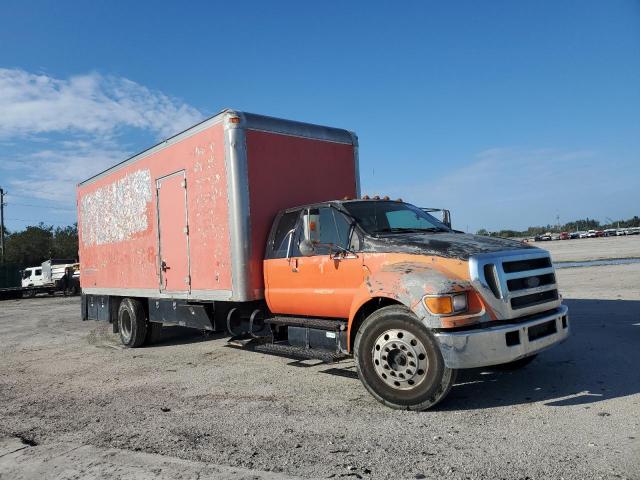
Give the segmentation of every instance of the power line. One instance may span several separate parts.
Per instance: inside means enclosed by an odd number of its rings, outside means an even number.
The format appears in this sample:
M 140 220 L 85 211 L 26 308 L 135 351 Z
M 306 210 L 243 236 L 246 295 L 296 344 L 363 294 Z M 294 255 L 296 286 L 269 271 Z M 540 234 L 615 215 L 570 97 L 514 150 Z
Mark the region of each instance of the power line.
M 44 208 L 47 208 L 53 210 L 64 210 L 68 212 L 75 212 L 75 208 L 57 207 L 53 207 L 50 205 L 33 205 L 29 203 L 22 203 L 10 202 L 5 205 L 16 205 L 20 207 Z
M 66 224 L 65 222 L 55 221 L 42 220 L 30 219 L 26 219 L 11 217 L 5 217 L 5 220 L 17 221 L 26 222 L 35 222 L 47 224 L 47 223 L 60 224 Z

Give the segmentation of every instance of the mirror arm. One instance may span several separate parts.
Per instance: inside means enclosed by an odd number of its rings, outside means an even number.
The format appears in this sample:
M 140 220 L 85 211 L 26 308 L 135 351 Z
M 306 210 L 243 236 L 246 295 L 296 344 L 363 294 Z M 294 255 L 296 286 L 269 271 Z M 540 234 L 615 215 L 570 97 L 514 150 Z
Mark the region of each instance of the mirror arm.
M 289 237 L 287 248 L 287 252 L 286 256 L 287 260 L 290 260 L 291 256 L 291 249 L 293 234 L 295 229 L 291 229 L 287 234 Z

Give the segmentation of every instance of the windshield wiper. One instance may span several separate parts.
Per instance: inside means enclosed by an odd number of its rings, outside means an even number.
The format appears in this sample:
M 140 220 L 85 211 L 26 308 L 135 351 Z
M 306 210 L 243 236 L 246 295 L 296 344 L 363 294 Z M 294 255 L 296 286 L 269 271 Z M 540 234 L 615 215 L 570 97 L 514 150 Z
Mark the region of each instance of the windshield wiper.
M 375 230 L 374 229 L 373 233 L 406 233 L 427 232 L 445 232 L 449 231 L 440 227 L 419 228 L 397 227 L 389 227 L 391 228 L 386 228 Z

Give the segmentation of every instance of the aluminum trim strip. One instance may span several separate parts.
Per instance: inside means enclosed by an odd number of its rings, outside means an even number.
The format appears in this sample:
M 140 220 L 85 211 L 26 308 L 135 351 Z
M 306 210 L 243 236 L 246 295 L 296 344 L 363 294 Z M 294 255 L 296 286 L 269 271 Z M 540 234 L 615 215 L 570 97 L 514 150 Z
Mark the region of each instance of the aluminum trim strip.
M 532 294 L 539 293 L 543 292 L 557 289 L 557 284 L 553 284 L 545 285 L 532 288 L 511 291 L 509 295 L 511 299 Z
M 229 111 L 229 115 L 237 114 L 242 120 L 240 125 L 246 129 L 270 132 L 312 139 L 323 140 L 338 143 L 352 145 L 354 140 L 352 133 L 348 130 L 314 124 L 288 120 L 245 112 L 239 112 Z
M 361 196 L 360 174 L 359 159 L 359 143 L 358 138 L 355 132 L 350 132 L 352 138 L 352 142 L 354 155 L 355 176 L 356 184 L 356 198 L 360 198 Z
M 194 290 L 190 293 L 186 292 L 176 292 L 168 293 L 160 292 L 156 289 L 144 289 L 110 288 L 91 287 L 82 289 L 82 294 L 93 295 L 107 295 L 125 297 L 167 298 L 187 299 L 192 300 L 206 300 L 227 301 L 231 300 L 232 292 L 228 290 Z
M 503 273 L 506 280 L 531 277 L 534 276 L 539 276 L 554 273 L 553 267 L 544 267 L 546 268 L 531 270 L 527 270 L 518 272 L 508 273 Z
M 122 168 L 168 147 L 223 121 L 228 116 L 238 116 L 243 119 L 243 126 L 246 128 L 309 138 L 325 140 L 337 143 L 354 144 L 354 134 L 348 130 L 295 121 L 238 111 L 227 108 L 208 118 L 152 146 L 77 184 L 78 187 L 88 185 Z
M 227 175 L 228 207 L 230 242 L 232 284 L 233 300 L 240 301 L 247 301 L 255 299 L 249 283 L 250 275 L 249 269 L 251 250 L 251 242 L 246 239 L 251 238 L 250 221 L 250 203 L 249 198 L 246 133 L 243 120 L 239 123 L 228 122 L 230 117 L 241 115 L 236 112 L 230 112 L 226 117 L 224 130 L 225 146 L 225 164 Z

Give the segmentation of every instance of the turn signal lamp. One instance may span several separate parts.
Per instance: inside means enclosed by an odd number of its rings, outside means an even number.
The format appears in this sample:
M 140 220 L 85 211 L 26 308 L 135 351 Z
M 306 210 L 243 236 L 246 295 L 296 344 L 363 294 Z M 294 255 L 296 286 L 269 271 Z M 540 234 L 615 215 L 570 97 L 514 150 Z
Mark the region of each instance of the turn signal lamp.
M 424 302 L 429 311 L 434 314 L 443 315 L 449 314 L 453 313 L 453 307 L 451 297 L 447 296 L 445 297 L 439 297 L 435 296 L 433 297 L 425 297 Z
M 467 310 L 467 293 L 456 293 L 458 294 L 434 295 L 425 296 L 423 300 L 426 307 L 432 314 L 439 315 L 449 315 L 462 312 Z

